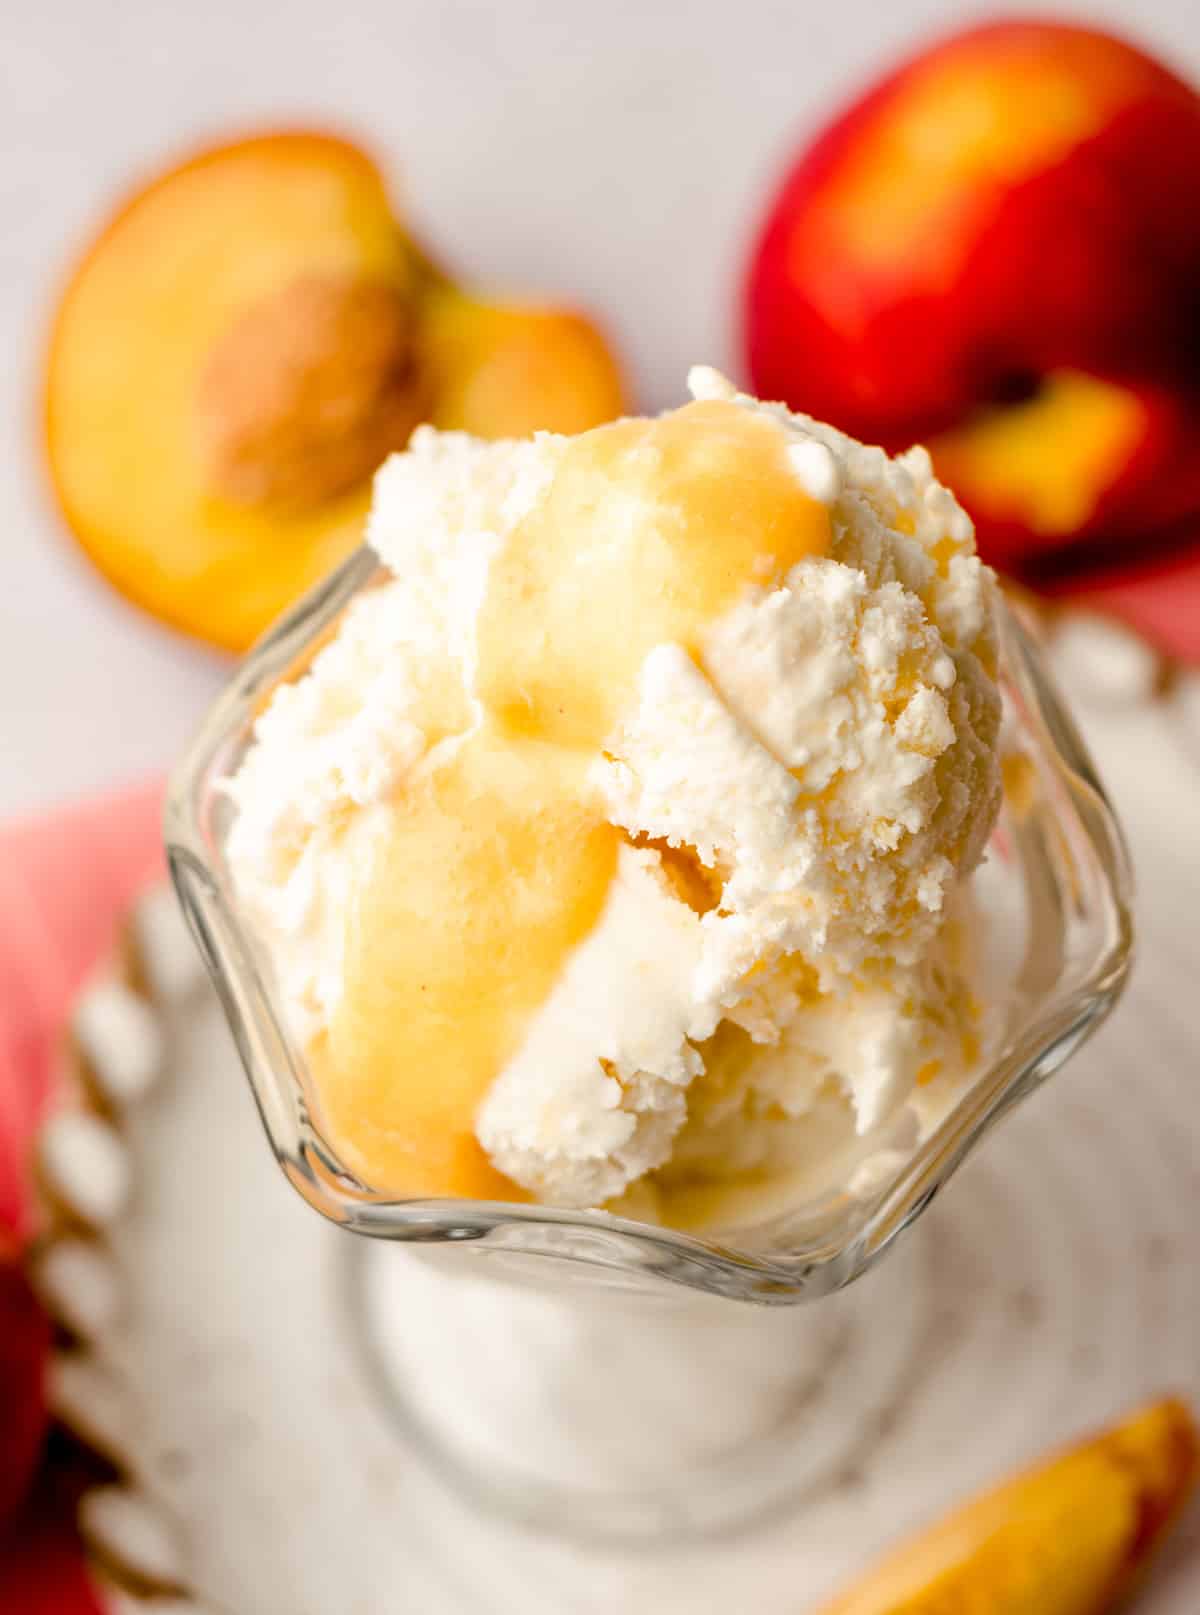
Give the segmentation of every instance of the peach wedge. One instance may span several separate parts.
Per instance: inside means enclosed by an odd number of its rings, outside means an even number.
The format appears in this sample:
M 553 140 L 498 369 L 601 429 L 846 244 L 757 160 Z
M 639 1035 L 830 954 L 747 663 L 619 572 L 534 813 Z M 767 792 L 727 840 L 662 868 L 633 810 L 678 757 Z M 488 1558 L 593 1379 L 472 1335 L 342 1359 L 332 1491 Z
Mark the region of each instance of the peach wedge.
M 1200 1464 L 1200 1434 L 1188 1410 L 1175 1399 L 1163 1399 L 970 1502 L 890 1554 L 866 1577 L 821 1609 L 818 1615 L 939 1615 L 953 1610 L 982 1615 L 1102 1615 L 1128 1593 L 1193 1489 Z

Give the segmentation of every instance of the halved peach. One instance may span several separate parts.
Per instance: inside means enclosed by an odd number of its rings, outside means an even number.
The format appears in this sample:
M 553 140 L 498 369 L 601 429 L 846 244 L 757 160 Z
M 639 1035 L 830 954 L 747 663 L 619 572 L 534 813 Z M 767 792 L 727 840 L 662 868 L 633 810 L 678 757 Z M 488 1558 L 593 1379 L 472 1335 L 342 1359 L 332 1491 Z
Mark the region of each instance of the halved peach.
M 415 261 L 396 224 L 378 169 L 356 146 L 327 135 L 285 132 L 207 151 L 165 174 L 131 200 L 109 224 L 72 278 L 59 309 L 51 341 L 46 384 L 46 432 L 53 483 L 68 521 L 93 561 L 123 593 L 177 627 L 235 649 L 244 647 L 294 598 L 344 556 L 359 539 L 370 471 L 388 448 L 402 444 L 421 412 L 411 377 Z
M 257 137 L 207 150 L 156 179 L 112 218 L 71 279 L 54 323 L 46 376 L 46 434 L 52 483 L 69 524 L 92 560 L 125 595 L 178 628 L 238 651 L 360 541 L 373 469 L 424 418 L 494 437 L 545 427 L 574 431 L 619 414 L 623 403 L 611 356 L 588 322 L 569 312 L 488 307 L 451 290 L 398 223 L 377 164 L 354 145 L 325 133 L 292 132 Z

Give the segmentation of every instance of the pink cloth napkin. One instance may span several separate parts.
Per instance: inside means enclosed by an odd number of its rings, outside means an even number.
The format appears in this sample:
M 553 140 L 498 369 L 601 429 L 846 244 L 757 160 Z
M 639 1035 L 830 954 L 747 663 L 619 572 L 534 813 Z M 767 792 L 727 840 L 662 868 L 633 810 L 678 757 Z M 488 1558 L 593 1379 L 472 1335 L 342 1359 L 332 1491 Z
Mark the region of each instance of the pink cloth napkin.
M 75 994 L 115 940 L 121 918 L 139 891 L 163 871 L 160 830 L 162 786 L 155 783 L 0 830 L 0 1612 L 4 1615 L 100 1615 L 104 1604 L 91 1581 L 73 1523 L 79 1480 L 75 1464 L 52 1461 L 45 1447 L 44 1369 L 52 1332 L 21 1270 L 20 1257 L 35 1217 L 31 1162 L 38 1126 L 54 1102 L 58 1046 Z
M 30 1209 L 28 1169 L 30 1141 L 51 1097 L 56 1044 L 80 985 L 113 942 L 120 918 L 140 889 L 163 871 L 159 826 L 163 788 L 156 782 L 101 800 L 0 829 L 0 1240 L 23 1237 L 28 1228 Z

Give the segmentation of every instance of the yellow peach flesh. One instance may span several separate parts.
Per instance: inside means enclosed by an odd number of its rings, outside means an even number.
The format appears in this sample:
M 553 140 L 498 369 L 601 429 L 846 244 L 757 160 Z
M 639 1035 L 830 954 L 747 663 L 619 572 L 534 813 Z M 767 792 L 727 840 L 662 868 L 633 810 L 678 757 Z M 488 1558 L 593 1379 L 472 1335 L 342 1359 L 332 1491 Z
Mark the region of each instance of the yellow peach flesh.
M 523 437 L 544 429 L 575 435 L 624 413 L 624 390 L 618 367 L 601 333 L 589 320 L 569 310 L 532 305 L 484 303 L 453 288 L 443 287 L 432 291 L 425 301 L 420 336 L 420 361 L 431 399 L 430 423 L 444 430 L 459 430 L 490 438 Z
M 221 497 L 213 488 L 210 442 L 200 420 L 205 376 L 213 356 L 244 311 L 278 296 L 302 273 L 405 290 L 411 271 L 407 248 L 394 222 L 379 173 L 365 155 L 340 139 L 286 133 L 204 153 L 144 190 L 111 223 L 73 278 L 60 307 L 52 338 L 46 385 L 47 444 L 54 485 L 71 526 L 96 564 L 125 594 L 168 622 L 232 648 L 243 648 L 294 598 L 331 569 L 359 540 L 369 494 L 363 485 L 323 504 L 287 515 Z

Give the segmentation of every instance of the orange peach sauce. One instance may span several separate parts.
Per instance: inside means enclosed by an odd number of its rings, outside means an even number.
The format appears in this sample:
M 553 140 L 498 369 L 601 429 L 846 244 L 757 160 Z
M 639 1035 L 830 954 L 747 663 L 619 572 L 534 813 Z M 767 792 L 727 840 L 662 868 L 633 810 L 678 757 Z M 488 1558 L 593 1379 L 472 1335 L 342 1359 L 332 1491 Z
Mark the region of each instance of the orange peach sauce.
M 550 488 L 493 561 L 477 627 L 476 695 L 482 716 L 435 767 L 419 770 L 386 807 L 387 823 L 362 844 L 347 915 L 344 996 L 312 1060 L 323 1130 L 343 1160 L 366 1185 L 391 1194 L 520 1199 L 523 1191 L 492 1168 L 473 1134 L 476 1111 L 492 1081 L 516 1053 L 570 953 L 598 921 L 615 873 L 621 832 L 609 824 L 587 781 L 592 764 L 634 698 L 642 662 L 654 646 L 673 641 L 697 652 L 705 628 L 751 584 L 773 585 L 800 559 L 829 549 L 829 512 L 806 494 L 789 464 L 781 426 L 727 402 L 706 400 L 656 420 L 624 420 L 572 439 Z

